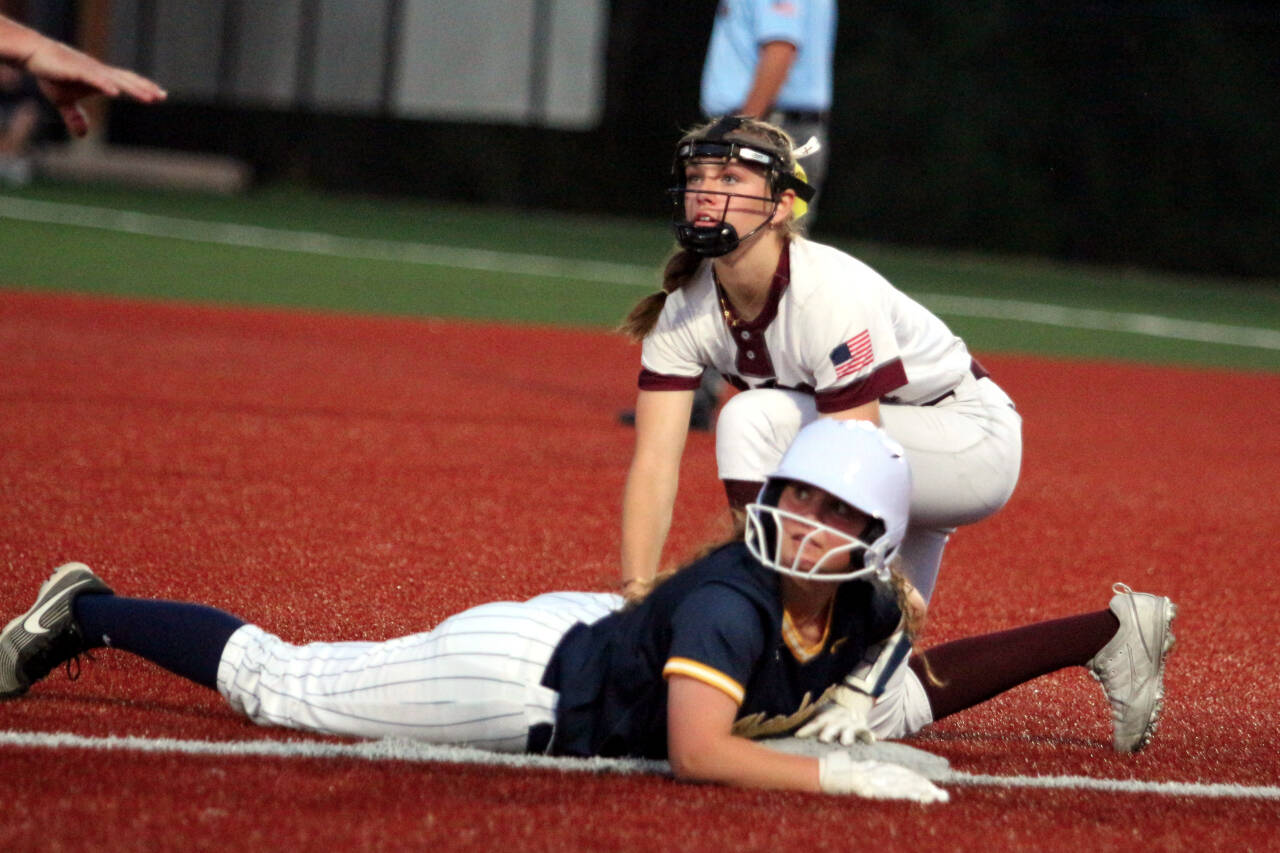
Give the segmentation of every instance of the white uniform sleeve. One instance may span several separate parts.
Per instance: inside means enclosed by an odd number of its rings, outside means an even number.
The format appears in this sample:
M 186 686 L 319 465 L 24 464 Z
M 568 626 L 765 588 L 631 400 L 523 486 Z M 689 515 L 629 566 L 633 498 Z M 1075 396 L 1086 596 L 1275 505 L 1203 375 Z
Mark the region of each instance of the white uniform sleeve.
M 705 318 L 699 316 L 696 305 L 690 305 L 685 293 L 679 291 L 669 295 L 656 325 L 643 341 L 641 360 L 645 371 L 659 376 L 695 380 L 700 378 L 705 366 L 699 339 L 705 332 L 701 327 L 705 325 Z
M 813 296 L 813 304 L 805 307 L 812 322 L 812 331 L 806 343 L 809 348 L 807 359 L 813 367 L 816 392 L 830 391 L 865 381 L 878 371 L 900 362 L 901 357 L 891 317 L 877 301 L 859 293 L 860 288 L 836 283 Z

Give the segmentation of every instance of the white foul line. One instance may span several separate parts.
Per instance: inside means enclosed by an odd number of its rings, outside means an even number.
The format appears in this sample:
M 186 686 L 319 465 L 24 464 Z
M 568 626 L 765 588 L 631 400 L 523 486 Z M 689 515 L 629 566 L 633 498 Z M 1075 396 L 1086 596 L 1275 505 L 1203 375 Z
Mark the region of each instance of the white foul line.
M 497 753 L 469 747 L 439 745 L 405 739 L 392 738 L 345 743 L 313 740 L 269 740 L 217 741 L 129 736 L 86 736 L 63 732 L 34 732 L 0 731 L 0 746 L 58 749 L 70 748 L 95 750 L 215 756 L 253 756 L 294 759 L 356 758 L 371 761 L 437 762 L 593 772 L 610 772 L 624 774 L 669 772 L 668 762 L 633 759 L 592 758 L 586 759 L 554 757 L 517 753 Z
M 948 771 L 933 779 L 940 784 L 1021 788 L 1085 790 L 1116 793 L 1151 794 L 1208 798 L 1227 798 L 1280 800 L 1280 786 L 1257 786 L 1223 783 L 1200 783 L 1146 781 L 1134 779 L 1108 779 L 1079 776 L 999 776 Z
M 32 222 L 90 228 L 167 239 L 355 259 L 398 262 L 491 272 L 657 287 L 657 270 L 635 265 L 572 259 L 541 255 L 365 238 L 352 238 L 322 233 L 189 219 L 95 207 L 12 198 L 0 195 L 0 217 Z
M 0 196 L 0 218 L 103 230 L 159 238 L 334 257 L 406 263 L 518 275 L 597 282 L 625 286 L 656 288 L 657 269 L 639 265 L 401 241 L 345 237 L 324 233 L 197 220 L 87 206 Z M 1021 301 L 917 292 L 914 297 L 941 314 L 1033 323 L 1068 328 L 1109 331 L 1214 344 L 1280 350 L 1280 330 L 1174 319 L 1146 314 L 1080 309 Z
M 580 759 L 519 754 L 494 753 L 472 748 L 429 744 L 417 741 L 392 739 L 348 743 L 302 740 L 205 741 L 185 739 L 114 736 L 97 737 L 63 733 L 0 731 L 0 746 L 55 749 L 82 749 L 213 756 L 256 756 L 287 759 L 355 758 L 371 761 L 435 762 L 502 766 L 520 769 L 551 769 L 576 772 L 669 774 L 669 765 L 663 761 L 600 758 Z M 1155 782 L 1132 779 L 1103 779 L 1079 776 L 995 776 L 947 770 L 927 775 L 940 784 L 1018 788 L 1086 790 L 1123 793 L 1215 798 L 1280 800 L 1280 787 L 1214 783 Z
M 940 314 L 1018 321 L 1069 328 L 1111 331 L 1190 341 L 1280 350 L 1280 330 L 1173 319 L 1154 315 L 1070 308 L 1022 301 L 959 296 L 946 294 L 917 294 L 916 298 Z

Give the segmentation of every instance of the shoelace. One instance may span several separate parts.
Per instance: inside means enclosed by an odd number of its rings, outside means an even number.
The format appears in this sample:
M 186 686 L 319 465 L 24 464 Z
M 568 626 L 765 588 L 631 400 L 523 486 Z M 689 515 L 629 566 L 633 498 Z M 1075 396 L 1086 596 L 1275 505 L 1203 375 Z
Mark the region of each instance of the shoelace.
M 1128 602 L 1130 607 L 1136 632 L 1146 654 L 1150 658 L 1153 652 L 1148 638 L 1143 631 L 1133 591 L 1128 585 L 1122 582 L 1115 582 L 1112 588 L 1113 594 L 1124 594 L 1129 596 Z
M 92 662 L 96 659 L 87 649 L 81 653 L 77 653 L 67 660 L 64 665 L 68 680 L 73 682 L 77 681 L 81 673 L 81 666 L 80 659 L 82 654 L 88 661 Z

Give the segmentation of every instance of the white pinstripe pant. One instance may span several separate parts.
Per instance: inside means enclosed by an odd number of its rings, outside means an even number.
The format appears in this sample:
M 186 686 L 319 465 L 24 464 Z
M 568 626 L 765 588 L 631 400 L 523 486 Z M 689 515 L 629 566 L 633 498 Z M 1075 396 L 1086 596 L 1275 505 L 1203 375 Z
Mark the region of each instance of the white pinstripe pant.
M 356 737 L 406 737 L 444 744 L 466 744 L 495 751 L 524 752 L 530 725 L 554 722 L 557 693 L 539 684 L 552 652 L 569 628 L 577 622 L 594 622 L 623 605 L 618 595 L 568 592 L 543 594 L 526 602 L 499 602 L 482 605 L 452 616 L 431 631 L 382 642 L 289 644 L 253 625 L 244 625 L 233 634 L 223 651 L 217 675 L 218 689 L 234 708 L 257 723 Z

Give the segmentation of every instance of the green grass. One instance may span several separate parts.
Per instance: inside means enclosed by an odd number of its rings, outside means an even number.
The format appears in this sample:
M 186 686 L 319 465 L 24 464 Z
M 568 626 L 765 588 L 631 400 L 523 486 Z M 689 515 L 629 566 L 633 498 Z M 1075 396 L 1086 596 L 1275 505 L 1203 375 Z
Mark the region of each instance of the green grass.
M 59 229 L 50 226 L 6 223 L 0 242 L 0 281 L 20 287 L 207 302 L 303 307 L 382 314 L 449 316 L 529 322 L 601 325 L 616 321 L 621 309 L 616 287 L 609 291 L 589 282 L 552 280 L 544 277 L 478 272 L 383 261 L 338 258 L 118 234 L 90 229 Z
M 251 248 L 0 218 L 0 280 L 5 287 L 112 294 L 144 298 L 303 307 L 380 314 L 447 316 L 583 326 L 611 326 L 657 279 L 657 271 L 672 242 L 664 222 L 480 208 L 431 202 L 328 195 L 289 187 L 264 189 L 239 197 L 42 183 L 8 196 L 195 220 L 389 241 L 626 264 L 647 284 L 594 281 L 505 271 L 480 271 L 402 261 L 357 259 L 269 248 Z M 1280 281 L 1249 282 L 1057 264 L 1037 260 L 904 250 L 822 237 L 868 262 L 902 289 L 928 304 L 931 294 L 1025 301 L 1074 308 L 1156 315 L 1173 319 L 1280 330 Z M 942 315 L 978 351 L 1022 351 L 1064 356 L 1280 370 L 1280 349 L 1182 341 L 1129 333 L 1063 328 L 1022 321 Z

